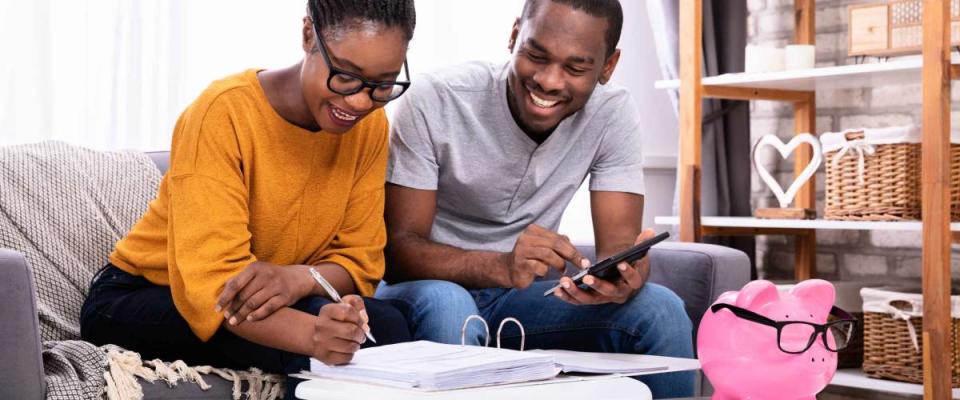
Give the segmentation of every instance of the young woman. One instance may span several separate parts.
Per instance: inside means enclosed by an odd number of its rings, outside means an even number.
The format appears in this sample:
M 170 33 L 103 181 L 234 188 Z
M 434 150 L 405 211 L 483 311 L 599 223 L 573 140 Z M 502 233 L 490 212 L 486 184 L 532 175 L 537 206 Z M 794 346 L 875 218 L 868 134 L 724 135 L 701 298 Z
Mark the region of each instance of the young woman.
M 387 120 L 381 107 L 400 96 L 409 85 L 405 56 L 415 25 L 414 0 L 309 0 L 302 30 L 303 60 L 288 68 L 271 71 L 250 70 L 213 83 L 180 116 L 173 136 L 170 167 L 145 215 L 117 245 L 106 266 L 95 277 L 81 314 L 82 338 L 97 344 L 112 343 L 141 353 L 143 357 L 242 369 L 256 367 L 272 373 L 290 373 L 309 368 L 309 356 L 330 364 L 347 363 L 370 335 L 380 344 L 411 340 L 404 318 L 388 304 L 362 296 L 371 296 L 384 271 L 385 230 L 382 215 L 388 140 Z M 334 303 L 311 275 L 314 269 L 344 297 L 342 303 Z

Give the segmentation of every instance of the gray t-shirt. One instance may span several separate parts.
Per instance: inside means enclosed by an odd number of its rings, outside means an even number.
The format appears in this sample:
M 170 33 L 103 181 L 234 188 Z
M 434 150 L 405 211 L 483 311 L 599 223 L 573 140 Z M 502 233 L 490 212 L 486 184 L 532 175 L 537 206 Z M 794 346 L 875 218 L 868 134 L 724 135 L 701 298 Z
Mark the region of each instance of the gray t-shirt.
M 539 145 L 521 130 L 509 111 L 507 100 L 507 64 L 467 63 L 418 78 L 401 99 L 393 115 L 387 181 L 401 186 L 437 192 L 437 208 L 430 237 L 433 241 L 471 250 L 510 251 L 520 233 L 529 225 L 535 223 L 556 232 L 564 210 L 587 175 L 591 177 L 590 190 L 644 194 L 640 125 L 636 104 L 624 88 L 609 84 L 598 85 L 583 109 L 564 119 L 546 141 Z

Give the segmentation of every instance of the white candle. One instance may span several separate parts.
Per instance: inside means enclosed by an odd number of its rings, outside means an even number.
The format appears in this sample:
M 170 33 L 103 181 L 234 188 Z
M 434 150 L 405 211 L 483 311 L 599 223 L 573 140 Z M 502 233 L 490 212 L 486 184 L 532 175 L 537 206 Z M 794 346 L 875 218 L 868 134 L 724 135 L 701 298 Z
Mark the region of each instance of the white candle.
M 762 47 L 755 45 L 747 45 L 745 49 L 745 72 L 750 73 L 763 72 L 762 51 Z
M 815 45 L 787 45 L 785 51 L 785 69 L 788 70 L 807 69 L 815 67 Z
M 785 67 L 785 52 L 783 48 L 769 47 L 765 52 L 765 58 L 767 66 L 766 68 L 766 72 L 772 72 L 783 71 Z
M 751 45 L 747 45 L 745 49 L 745 72 L 754 73 L 774 72 L 784 70 L 785 56 L 784 49 L 770 46 Z

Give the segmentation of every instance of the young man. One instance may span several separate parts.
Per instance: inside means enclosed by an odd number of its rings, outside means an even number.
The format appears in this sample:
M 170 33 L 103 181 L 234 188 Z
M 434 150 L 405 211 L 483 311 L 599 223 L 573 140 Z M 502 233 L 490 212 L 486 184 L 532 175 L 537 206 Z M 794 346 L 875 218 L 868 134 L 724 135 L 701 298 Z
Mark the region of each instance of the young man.
M 494 332 L 504 318 L 515 317 L 524 325 L 527 348 L 547 348 L 692 357 L 691 325 L 680 299 L 665 287 L 644 282 L 648 273 L 648 260 L 618 266 L 623 278 L 615 282 L 584 278 L 591 290 L 579 290 L 567 276 L 559 280 L 562 287 L 546 297 L 542 294 L 559 281 L 542 279 L 552 269 L 563 271 L 566 260 L 581 267 L 589 265 L 567 238 L 555 233 L 563 211 L 586 176 L 590 174 L 591 204 L 598 258 L 609 256 L 653 235 L 652 231 L 640 232 L 644 194 L 640 129 L 635 104 L 626 90 L 608 84 L 620 54 L 616 46 L 622 26 L 622 10 L 617 0 L 527 0 L 520 18 L 516 20 L 508 45 L 513 58 L 504 65 L 474 63 L 455 67 L 419 80 L 397 107 L 392 134 L 386 196 L 388 283 L 377 292 L 377 297 L 395 301 L 413 326 L 415 338 L 460 344 L 463 321 L 471 314 L 481 314 Z M 644 377 L 656 397 L 684 397 L 692 394 L 692 373 L 676 373 Z M 471 324 L 464 340 L 475 345 L 482 342 L 482 324 Z M 519 330 L 508 327 L 502 336 L 508 346 L 519 347 Z

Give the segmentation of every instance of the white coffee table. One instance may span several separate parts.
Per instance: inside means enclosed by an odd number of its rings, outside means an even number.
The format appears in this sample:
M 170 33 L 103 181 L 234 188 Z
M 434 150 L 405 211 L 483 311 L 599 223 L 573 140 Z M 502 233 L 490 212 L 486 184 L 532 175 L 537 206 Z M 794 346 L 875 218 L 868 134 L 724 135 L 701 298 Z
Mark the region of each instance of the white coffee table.
M 624 377 L 607 377 L 598 379 L 549 381 L 535 384 L 531 383 L 516 385 L 487 387 L 438 392 L 427 392 L 407 390 L 367 384 L 327 379 L 311 379 L 298 385 L 295 393 L 297 398 L 308 400 L 381 400 L 385 399 L 398 400 L 448 399 L 467 400 L 519 399 L 530 400 L 576 400 L 593 399 L 616 400 L 649 400 L 653 398 L 647 386 L 635 379 Z

